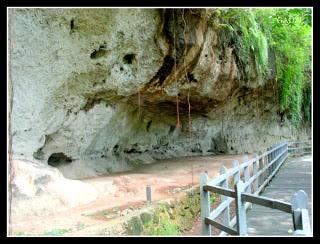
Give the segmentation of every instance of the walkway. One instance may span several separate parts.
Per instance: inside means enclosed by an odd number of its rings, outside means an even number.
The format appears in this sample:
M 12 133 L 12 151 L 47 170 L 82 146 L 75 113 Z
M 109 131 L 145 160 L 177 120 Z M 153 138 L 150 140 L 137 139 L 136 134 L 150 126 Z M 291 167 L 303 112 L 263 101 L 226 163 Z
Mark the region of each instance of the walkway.
M 308 195 L 308 201 L 309 199 L 308 208 L 312 228 L 312 201 L 311 197 L 312 191 L 311 187 L 312 177 L 312 158 L 311 154 L 306 156 L 293 158 L 288 158 L 281 167 L 279 171 L 261 195 L 283 201 L 290 202 L 293 194 L 299 190 L 304 190 Z M 291 214 L 257 205 L 253 204 L 252 209 L 247 212 L 247 219 L 248 235 L 282 235 L 280 236 L 291 235 L 289 230 L 293 230 L 293 223 Z

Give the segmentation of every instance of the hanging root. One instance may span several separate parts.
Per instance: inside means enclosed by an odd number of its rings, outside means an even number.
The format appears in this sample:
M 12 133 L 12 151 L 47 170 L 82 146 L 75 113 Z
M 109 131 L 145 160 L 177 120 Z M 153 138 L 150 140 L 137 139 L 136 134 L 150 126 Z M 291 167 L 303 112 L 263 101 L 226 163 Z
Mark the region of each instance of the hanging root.
M 188 126 L 189 131 L 189 135 L 190 139 L 192 135 L 192 130 L 191 117 L 191 113 L 190 96 L 190 80 L 187 75 L 186 67 L 185 62 L 185 58 L 182 60 L 184 61 L 184 65 L 185 77 L 188 79 L 189 83 L 187 98 L 188 104 L 188 122 L 189 126 Z M 184 10 L 183 8 L 182 17 L 182 18 L 184 22 L 184 29 L 183 33 L 184 37 L 184 40 L 186 40 L 185 31 L 186 23 L 184 17 Z
M 176 128 L 181 128 L 180 120 L 179 111 L 179 102 L 178 93 L 176 97 L 177 112 L 177 113 Z
M 176 112 L 177 116 L 176 123 L 176 128 L 181 128 L 180 119 L 179 108 L 179 104 L 178 91 L 177 92 L 176 98 L 177 114 Z M 176 74 L 176 50 L 175 43 L 176 39 L 175 36 L 176 34 L 174 29 L 174 73 L 175 79 L 177 90 L 178 90 L 178 84 Z M 175 14 L 173 10 L 173 15 L 174 23 L 175 25 Z
M 138 93 L 138 109 L 140 115 L 141 100 L 140 93 L 140 92 L 139 90 Z
M 141 106 L 141 97 L 140 90 L 138 90 L 138 110 L 140 116 Z M 137 57 L 137 70 L 138 72 L 139 64 L 139 60 Z M 137 10 L 134 11 L 136 11 L 135 14 L 136 14 L 135 16 L 137 22 L 138 19 Z
M 191 112 L 190 97 L 190 93 L 189 95 L 190 91 L 190 89 L 189 87 L 188 94 L 188 114 L 189 130 L 189 135 L 190 139 L 192 135 L 192 131 L 191 116 Z

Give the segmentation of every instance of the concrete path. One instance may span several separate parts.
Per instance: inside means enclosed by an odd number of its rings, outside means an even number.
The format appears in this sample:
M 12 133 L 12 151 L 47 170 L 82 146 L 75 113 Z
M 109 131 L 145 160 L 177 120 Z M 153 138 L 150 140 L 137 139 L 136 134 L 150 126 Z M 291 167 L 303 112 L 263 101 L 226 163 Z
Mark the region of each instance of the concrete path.
M 267 197 L 288 202 L 291 202 L 291 198 L 296 191 L 303 190 L 308 194 L 308 205 L 309 215 L 312 228 L 312 190 L 311 186 L 312 178 L 312 158 L 311 154 L 306 156 L 287 159 L 285 163 L 281 167 L 279 171 L 261 195 Z M 286 236 L 291 235 L 289 231 L 293 229 L 292 215 L 281 211 L 268 208 L 253 204 L 252 209 L 247 212 L 247 219 L 248 235 Z

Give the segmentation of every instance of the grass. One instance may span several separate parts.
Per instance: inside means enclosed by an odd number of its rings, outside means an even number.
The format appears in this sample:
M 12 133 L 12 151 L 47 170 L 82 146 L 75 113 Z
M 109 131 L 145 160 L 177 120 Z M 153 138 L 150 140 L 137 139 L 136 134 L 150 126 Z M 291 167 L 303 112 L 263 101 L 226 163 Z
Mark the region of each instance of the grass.
M 72 231 L 74 229 L 70 228 L 68 229 L 55 229 L 48 231 L 47 231 L 40 235 L 43 236 L 62 236 L 67 233 Z

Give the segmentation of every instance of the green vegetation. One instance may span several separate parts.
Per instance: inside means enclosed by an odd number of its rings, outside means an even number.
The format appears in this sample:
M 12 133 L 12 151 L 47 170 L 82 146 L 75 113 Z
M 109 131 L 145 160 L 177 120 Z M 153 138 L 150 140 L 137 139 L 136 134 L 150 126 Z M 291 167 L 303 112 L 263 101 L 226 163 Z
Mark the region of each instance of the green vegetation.
M 54 229 L 43 233 L 41 236 L 63 236 L 64 234 L 72 231 L 72 229 Z
M 210 204 L 212 205 L 216 200 L 216 195 L 212 193 L 210 195 Z
M 127 231 L 127 234 L 132 235 L 160 236 L 170 236 L 172 235 L 177 236 L 181 235 L 184 231 L 189 230 L 194 224 L 196 220 L 200 214 L 200 196 L 199 191 L 192 191 L 187 194 L 187 196 L 180 200 L 176 200 L 171 203 L 160 203 L 151 211 L 153 212 L 143 213 L 138 216 L 132 217 L 128 222 L 126 227 Z M 211 198 L 211 201 L 214 202 L 216 198 Z
M 176 221 L 170 217 L 170 213 L 167 211 L 171 209 L 165 205 L 161 204 L 159 204 L 155 211 L 153 219 L 146 223 L 145 224 L 143 230 L 144 228 L 144 234 L 146 235 L 167 236 L 174 235 L 176 236 L 181 235 L 181 231 L 179 230 L 178 225 Z
M 200 196 L 199 192 L 195 193 L 189 193 L 183 200 L 177 201 L 172 204 L 158 204 L 157 208 L 155 209 L 153 217 L 148 222 L 144 223 L 143 234 L 146 235 L 168 235 L 181 235 L 185 231 L 191 228 L 200 214 Z M 214 194 L 210 194 L 210 200 L 211 204 L 215 203 L 216 198 Z
M 312 29 L 311 24 L 311 9 L 296 8 L 292 9 L 269 9 L 219 9 L 215 10 L 211 22 L 218 31 L 224 46 L 233 47 L 237 62 L 242 74 L 242 79 L 249 80 L 255 77 L 245 67 L 254 60 L 256 74 L 261 75 L 268 75 L 270 67 L 268 58 L 270 58 L 270 51 L 275 52 L 276 72 L 275 84 L 279 92 L 279 112 L 288 115 L 293 125 L 297 126 L 304 122 L 311 123 L 311 33 Z
M 34 234 L 26 232 L 20 231 L 17 232 L 13 235 L 16 236 L 36 236 Z
M 276 53 L 277 63 L 277 72 L 280 91 L 280 112 L 287 112 L 290 116 L 293 124 L 297 125 L 304 120 L 306 122 L 311 122 L 311 29 L 311 9 L 280 9 L 274 10 L 270 9 L 265 11 L 257 10 L 258 20 L 266 31 L 265 32 L 271 42 L 272 46 Z
M 74 230 L 71 228 L 68 229 L 54 229 L 47 231 L 44 232 L 40 234 L 35 234 L 27 232 L 22 232 L 20 231 L 15 233 L 15 236 L 63 236 L 63 235 L 72 231 Z M 83 224 L 82 229 L 84 226 Z
M 256 21 L 254 11 L 246 9 L 219 9 L 214 12 L 212 20 L 213 26 L 219 30 L 219 35 L 225 46 L 234 47 L 234 53 L 238 60 L 238 64 L 242 69 L 243 79 L 249 79 L 249 71 L 245 69 L 245 66 L 249 64 L 250 61 L 255 61 L 256 72 L 264 74 L 267 70 L 268 58 L 268 42 L 260 26 Z

